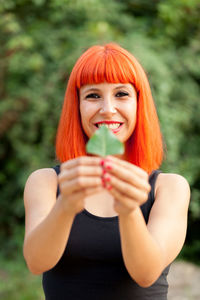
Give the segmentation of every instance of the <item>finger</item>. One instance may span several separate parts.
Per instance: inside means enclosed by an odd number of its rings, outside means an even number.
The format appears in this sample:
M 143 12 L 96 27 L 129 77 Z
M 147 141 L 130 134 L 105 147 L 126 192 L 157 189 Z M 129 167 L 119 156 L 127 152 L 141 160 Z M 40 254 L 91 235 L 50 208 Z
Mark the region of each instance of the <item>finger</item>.
M 104 165 L 104 169 L 108 172 L 112 174 L 118 178 L 140 189 L 145 190 L 150 193 L 151 187 L 149 183 L 148 180 L 146 180 L 142 177 L 133 172 L 133 170 L 130 171 L 129 169 L 122 167 L 117 164 L 108 162 L 105 162 Z
M 88 188 L 81 190 L 77 191 L 72 194 L 71 194 L 69 203 L 67 200 L 67 204 L 69 210 L 70 209 L 77 211 L 75 212 L 78 212 L 84 209 L 84 198 L 88 196 L 99 192 L 102 191 L 102 187 L 98 187 L 100 186 L 96 187 Z
M 65 169 L 69 169 L 79 165 L 79 166 L 84 165 L 96 165 L 96 166 L 100 165 L 102 158 L 98 157 L 84 156 L 80 156 L 82 157 L 75 158 L 67 161 L 63 163 L 62 163 L 60 167 L 61 171 Z
M 102 189 L 102 186 L 99 186 L 95 187 L 91 187 L 87 188 L 80 192 L 82 193 L 86 196 L 93 194 L 95 194 L 102 191 L 103 187 Z
M 82 176 L 101 176 L 103 175 L 103 171 L 102 167 L 98 165 L 99 166 L 94 166 L 78 165 L 73 168 L 69 169 L 65 169 L 60 173 L 59 173 L 58 177 L 59 183 L 63 182 L 64 181 L 69 180 Z
M 102 186 L 102 181 L 100 177 L 96 177 L 92 176 L 93 177 L 85 176 L 81 176 L 83 177 L 78 177 L 68 181 L 64 181 L 60 183 L 60 190 L 63 195 L 69 195 L 75 192 L 75 191 L 79 191 L 89 187 L 95 187 Z
M 139 189 L 125 182 L 120 180 L 114 176 L 110 174 L 105 174 L 104 179 L 107 182 L 119 192 L 126 196 L 127 197 L 133 199 L 139 203 L 140 204 L 144 203 L 147 200 L 148 196 L 148 192 L 145 190 Z
M 139 176 L 140 176 L 146 180 L 147 178 L 148 180 L 148 173 L 141 168 L 131 163 L 121 159 L 117 158 L 113 156 L 106 156 L 105 161 L 112 163 L 112 162 L 120 166 L 125 168 L 126 169 L 131 171 L 132 172 L 136 172 L 134 173 L 138 175 Z
M 122 205 L 126 207 L 127 209 L 131 209 L 131 210 L 136 208 L 137 206 L 138 208 L 138 203 L 132 199 L 131 199 L 127 197 L 123 194 L 118 191 L 114 188 L 110 190 L 110 192 L 116 200 L 118 202 Z
M 98 193 L 98 192 L 102 191 L 102 187 L 100 186 L 96 186 L 98 187 L 91 187 L 79 190 L 74 192 L 73 194 L 73 198 L 76 199 L 84 198 L 89 195 Z

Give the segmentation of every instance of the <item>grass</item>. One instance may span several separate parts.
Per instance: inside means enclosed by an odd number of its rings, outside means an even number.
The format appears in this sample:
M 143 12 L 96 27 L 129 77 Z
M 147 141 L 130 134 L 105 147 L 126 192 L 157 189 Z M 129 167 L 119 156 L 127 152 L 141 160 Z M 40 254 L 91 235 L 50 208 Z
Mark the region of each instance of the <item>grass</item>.
M 41 276 L 36 276 L 31 274 L 27 268 L 25 263 L 22 257 L 18 257 L 14 259 L 6 259 L 0 256 L 0 299 L 13 300 L 44 300 L 44 296 L 42 288 L 41 280 Z

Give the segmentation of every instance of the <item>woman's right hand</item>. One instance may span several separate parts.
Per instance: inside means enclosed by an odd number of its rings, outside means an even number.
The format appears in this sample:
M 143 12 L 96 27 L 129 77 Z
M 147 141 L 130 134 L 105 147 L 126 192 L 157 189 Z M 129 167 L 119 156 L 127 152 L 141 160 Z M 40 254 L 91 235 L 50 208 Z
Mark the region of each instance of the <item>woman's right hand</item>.
M 82 156 L 77 158 L 69 160 L 61 164 L 60 169 L 60 173 L 58 176 L 58 181 L 60 190 L 60 194 L 59 199 L 63 206 L 64 210 L 73 214 L 76 214 L 80 212 L 84 209 L 84 200 L 87 196 L 98 192 L 102 190 L 102 178 L 101 178 L 103 170 L 102 169 L 101 162 L 102 158 L 93 156 Z

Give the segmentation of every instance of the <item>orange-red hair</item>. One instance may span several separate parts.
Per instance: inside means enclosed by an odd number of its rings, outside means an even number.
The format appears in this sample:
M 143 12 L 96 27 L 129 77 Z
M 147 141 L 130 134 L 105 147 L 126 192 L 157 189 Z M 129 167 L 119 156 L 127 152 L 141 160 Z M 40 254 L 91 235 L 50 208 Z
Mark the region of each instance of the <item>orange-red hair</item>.
M 80 156 L 87 155 L 85 147 L 88 138 L 82 129 L 79 108 L 79 91 L 80 87 L 86 84 L 96 84 L 104 82 L 113 83 L 131 83 L 136 89 L 138 94 L 136 127 L 132 135 L 125 144 L 125 154 L 128 161 L 144 169 L 149 173 L 160 166 L 163 158 L 163 146 L 161 133 L 158 119 L 148 80 L 143 69 L 135 57 L 126 50 L 116 44 L 111 43 L 104 46 L 94 46 L 88 49 L 77 61 L 70 75 L 66 91 L 56 139 L 56 154 L 58 159 L 62 162 Z

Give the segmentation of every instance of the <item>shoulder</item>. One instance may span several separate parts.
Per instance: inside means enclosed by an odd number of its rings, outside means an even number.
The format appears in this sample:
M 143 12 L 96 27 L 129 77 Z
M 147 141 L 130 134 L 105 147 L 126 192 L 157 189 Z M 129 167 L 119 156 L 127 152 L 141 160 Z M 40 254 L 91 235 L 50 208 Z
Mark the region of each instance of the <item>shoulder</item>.
M 160 173 L 158 176 L 156 184 L 156 189 L 163 189 L 167 188 L 167 189 L 171 188 L 176 189 L 183 189 L 189 191 L 190 191 L 190 189 L 188 181 L 182 176 L 178 174 L 170 173 Z
M 25 237 L 47 216 L 56 202 L 57 180 L 57 174 L 53 168 L 46 168 L 42 169 L 39 169 L 31 173 L 27 180 L 24 191 L 24 197 L 25 215 L 26 223 Z
M 57 175 L 54 169 L 52 168 L 41 168 L 43 169 L 39 169 L 32 172 L 29 176 L 27 180 L 27 182 L 30 181 L 37 181 L 42 179 L 47 180 L 56 180 L 54 179 L 58 176 Z
M 49 190 L 55 190 L 56 187 L 57 189 L 57 175 L 54 169 L 52 168 L 42 168 L 44 169 L 39 169 L 32 172 L 29 176 L 26 182 L 24 191 L 25 195 L 30 192 L 38 190 L 43 189 L 48 187 Z
M 190 187 L 188 181 L 182 176 L 178 174 L 170 173 L 160 173 L 158 176 L 155 187 L 155 198 L 159 198 L 161 194 L 162 195 L 168 197 L 169 201 L 172 199 L 172 200 L 177 199 L 178 202 L 179 198 L 181 202 L 185 201 L 186 205 L 189 203 L 190 195 Z

